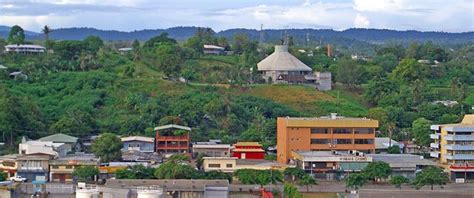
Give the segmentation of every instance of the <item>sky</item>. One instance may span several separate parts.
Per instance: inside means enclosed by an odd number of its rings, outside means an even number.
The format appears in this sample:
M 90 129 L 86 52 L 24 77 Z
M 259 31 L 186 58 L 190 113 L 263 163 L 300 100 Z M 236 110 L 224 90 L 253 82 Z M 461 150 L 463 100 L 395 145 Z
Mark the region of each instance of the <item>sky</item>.
M 350 28 L 367 28 L 430 31 L 459 32 L 474 31 L 474 0 L 0 0 L 0 25 L 11 26 L 17 24 L 28 30 L 39 32 L 45 24 L 53 28 L 80 27 L 90 27 L 107 30 L 114 30 L 129 31 L 147 29 L 155 29 L 179 26 L 193 26 L 210 27 L 217 31 L 233 28 L 243 28 L 260 29 L 261 23 L 265 29 L 302 28 L 329 29 L 342 30 Z

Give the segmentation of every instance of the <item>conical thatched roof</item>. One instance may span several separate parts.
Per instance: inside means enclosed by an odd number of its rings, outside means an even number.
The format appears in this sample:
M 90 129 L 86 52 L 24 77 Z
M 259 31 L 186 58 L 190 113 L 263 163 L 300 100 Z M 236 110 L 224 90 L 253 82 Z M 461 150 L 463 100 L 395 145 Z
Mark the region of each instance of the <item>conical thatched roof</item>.
M 291 54 L 288 51 L 288 46 L 284 45 L 277 45 L 276 44 L 274 53 L 273 53 L 257 64 L 258 70 L 259 71 L 312 71 L 312 69 L 299 60 Z

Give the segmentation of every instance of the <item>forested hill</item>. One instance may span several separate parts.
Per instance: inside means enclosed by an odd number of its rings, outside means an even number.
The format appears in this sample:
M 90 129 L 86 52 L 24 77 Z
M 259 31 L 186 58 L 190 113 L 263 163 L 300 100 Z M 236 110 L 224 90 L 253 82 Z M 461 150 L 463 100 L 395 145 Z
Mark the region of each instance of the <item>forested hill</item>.
M 380 29 L 349 29 L 342 31 L 338 31 L 326 29 L 288 29 L 286 33 L 294 38 L 296 43 L 305 44 L 307 38 L 309 38 L 310 44 L 319 43 L 321 40 L 324 44 L 329 42 L 337 44 L 337 43 L 344 44 L 348 42 L 361 41 L 375 43 L 381 43 L 389 41 L 411 42 L 414 41 L 432 41 L 436 43 L 459 43 L 474 42 L 474 32 L 457 33 L 437 32 L 403 31 Z M 147 40 L 154 36 L 158 35 L 163 32 L 167 32 L 172 38 L 179 40 L 185 40 L 193 36 L 199 27 L 172 27 L 174 28 L 163 29 L 143 30 L 128 32 L 112 30 L 101 30 L 93 28 L 62 28 L 56 29 L 50 34 L 50 38 L 58 40 L 81 40 L 91 35 L 99 36 L 104 40 Z M 260 40 L 260 31 L 251 29 L 229 29 L 217 33 L 217 36 L 223 36 L 231 39 L 235 34 L 242 33 L 247 34 L 251 39 Z M 264 38 L 265 42 L 274 43 L 279 41 L 285 33 L 284 30 L 270 29 L 264 31 Z M 43 34 L 31 32 L 27 32 L 27 39 L 41 39 Z M 9 28 L 5 26 L 0 26 L 0 37 L 8 37 Z

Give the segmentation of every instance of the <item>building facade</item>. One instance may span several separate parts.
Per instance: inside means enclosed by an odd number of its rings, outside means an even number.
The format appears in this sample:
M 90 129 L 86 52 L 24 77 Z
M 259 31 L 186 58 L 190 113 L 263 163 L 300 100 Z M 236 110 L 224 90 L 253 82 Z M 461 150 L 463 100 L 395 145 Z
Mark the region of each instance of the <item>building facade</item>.
M 329 180 L 342 179 L 346 175 L 353 172 L 359 172 L 363 170 L 373 159 L 372 158 L 359 153 L 344 152 L 328 151 L 292 151 L 293 161 L 295 162 L 296 166 L 302 168 L 306 172 L 323 178 Z
M 6 173 L 8 178 L 11 177 L 15 176 L 17 171 L 17 162 L 16 160 L 19 155 L 17 154 L 12 154 L 8 155 L 0 156 L 0 172 L 2 172 Z
M 153 138 L 138 136 L 132 136 L 128 137 L 122 137 L 121 140 L 123 144 L 123 146 L 122 151 L 126 151 L 131 150 L 137 151 L 150 153 L 155 151 L 155 139 Z
M 69 155 L 50 160 L 49 165 L 49 170 L 50 170 L 49 174 L 50 182 L 57 182 L 64 183 L 73 181 L 73 174 L 74 170 L 78 167 L 85 166 L 99 167 L 99 159 L 93 154 L 86 154 L 80 153 L 82 154 L 77 154 Z
M 19 145 L 19 154 L 25 155 L 32 154 L 45 154 L 53 156 L 65 156 L 68 152 L 72 151 L 70 147 L 63 143 L 44 142 L 42 141 L 29 141 L 23 140 Z
M 237 158 L 240 159 L 258 159 L 263 160 L 265 156 L 265 152 L 262 148 L 262 145 L 257 142 L 239 142 L 235 144 L 234 143 L 234 147 L 232 150 L 232 156 Z
M 406 154 L 370 154 L 366 155 L 372 158 L 374 162 L 381 161 L 387 163 L 390 167 L 392 171 L 392 176 L 396 176 L 398 175 L 403 176 L 410 179 L 414 179 L 417 173 L 421 171 L 424 168 L 428 166 L 435 166 L 436 164 L 434 161 L 426 159 L 422 156 L 418 155 Z
M 348 118 L 331 114 L 331 116 L 314 118 L 299 118 L 281 117 L 277 118 L 277 160 L 281 163 L 288 163 L 293 157 L 291 151 L 340 151 L 345 152 L 354 150 L 366 154 L 375 152 L 375 132 L 379 125 L 377 120 L 365 118 Z
M 17 175 L 28 179 L 28 181 L 48 181 L 49 177 L 49 162 L 53 157 L 54 156 L 43 154 L 35 154 L 33 155 L 22 155 L 18 157 L 17 158 Z
M 192 148 L 192 152 L 194 157 L 198 156 L 199 154 L 203 154 L 209 157 L 229 157 L 231 152 L 231 146 L 228 144 L 218 144 L 214 142 L 197 142 L 193 144 Z
M 156 139 L 155 137 L 156 142 L 155 151 L 158 153 L 167 155 L 176 154 L 189 154 L 190 148 L 190 134 L 191 128 L 183 126 L 171 124 L 169 125 L 155 127 L 156 135 Z
M 267 170 L 278 170 L 282 171 L 288 167 L 287 165 L 275 162 L 264 160 L 259 160 L 239 159 L 236 157 L 203 157 L 203 166 L 204 171 L 220 171 L 230 173 L 240 169 L 244 169 Z
M 469 115 L 465 115 L 461 123 L 454 124 L 432 125 L 430 128 L 436 132 L 430 135 L 431 139 L 433 139 L 433 143 L 430 144 L 431 151 L 429 156 L 439 159 L 439 162 L 450 171 L 450 176 L 452 180 L 461 179 L 470 180 L 474 180 L 474 114 Z

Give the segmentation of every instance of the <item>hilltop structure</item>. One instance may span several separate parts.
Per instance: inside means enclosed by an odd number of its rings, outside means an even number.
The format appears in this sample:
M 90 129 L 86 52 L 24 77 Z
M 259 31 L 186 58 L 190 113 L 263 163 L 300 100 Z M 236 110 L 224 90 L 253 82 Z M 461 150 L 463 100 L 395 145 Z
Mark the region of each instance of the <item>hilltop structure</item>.
M 324 91 L 331 90 L 331 72 L 313 72 L 312 68 L 311 68 L 299 60 L 294 56 L 288 52 L 288 45 L 276 45 L 274 53 L 273 53 L 261 61 L 257 65 L 258 70 L 262 75 L 262 76 L 267 83 L 280 84 L 301 84 L 310 85 L 315 87 L 319 90 Z

